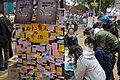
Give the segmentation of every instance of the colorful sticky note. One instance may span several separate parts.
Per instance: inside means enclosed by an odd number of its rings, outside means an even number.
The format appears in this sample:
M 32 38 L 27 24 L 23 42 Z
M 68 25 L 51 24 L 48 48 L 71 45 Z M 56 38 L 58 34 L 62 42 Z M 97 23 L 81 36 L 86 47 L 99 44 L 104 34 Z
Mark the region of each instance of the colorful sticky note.
M 57 75 L 62 75 L 62 67 L 56 67 L 57 73 Z
M 26 59 L 27 55 L 26 57 L 26 54 L 22 54 L 22 59 Z
M 18 42 L 18 44 L 22 44 L 22 39 L 19 39 Z
M 45 64 L 45 69 L 50 70 L 50 66 L 46 65 Z
M 45 50 L 45 46 L 37 45 L 36 48 L 37 51 L 44 52 Z
M 54 31 L 54 26 L 49 26 L 48 28 L 48 32 L 50 32 Z
M 50 63 L 50 67 L 51 69 L 55 69 L 55 64 Z
M 64 44 L 59 44 L 59 52 L 64 52 Z
M 23 64 L 25 67 L 28 63 L 27 60 L 23 60 Z
M 22 63 L 22 59 L 20 58 L 18 58 L 18 64 L 21 63 Z
M 53 55 L 56 55 L 58 52 L 58 44 L 56 43 L 52 43 L 52 47 Z

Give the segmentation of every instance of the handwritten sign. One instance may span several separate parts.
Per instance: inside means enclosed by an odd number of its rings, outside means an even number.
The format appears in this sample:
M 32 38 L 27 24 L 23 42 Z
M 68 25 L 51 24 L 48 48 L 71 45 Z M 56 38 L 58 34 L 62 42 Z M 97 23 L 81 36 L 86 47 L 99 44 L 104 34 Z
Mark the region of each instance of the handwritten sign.
M 34 24 L 22 24 L 18 26 L 17 27 L 17 34 L 19 37 L 17 39 L 17 45 L 18 61 L 18 65 L 17 65 L 19 70 L 20 76 L 20 80 L 24 79 L 31 80 L 50 80 L 57 79 L 64 80 L 63 70 L 64 68 L 64 42 L 63 38 L 59 38 L 64 36 L 60 33 L 64 33 L 63 29 L 60 28 L 62 27 L 56 26 L 50 25 L 50 26 L 46 24 L 38 24 L 32 23 Z M 46 3 L 43 5 L 47 4 L 48 6 L 48 3 Z M 50 40 L 51 39 L 53 40 Z

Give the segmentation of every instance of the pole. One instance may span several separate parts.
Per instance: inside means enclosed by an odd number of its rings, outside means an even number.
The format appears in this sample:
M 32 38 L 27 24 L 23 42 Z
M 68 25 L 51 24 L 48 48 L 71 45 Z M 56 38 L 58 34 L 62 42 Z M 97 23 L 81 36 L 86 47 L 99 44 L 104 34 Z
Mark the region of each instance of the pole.
M 95 9 L 94 7 L 93 14 L 93 25 L 95 22 Z M 97 0 L 94 0 L 94 4 L 96 1 Z
M 99 0 L 99 13 L 101 10 L 101 0 Z

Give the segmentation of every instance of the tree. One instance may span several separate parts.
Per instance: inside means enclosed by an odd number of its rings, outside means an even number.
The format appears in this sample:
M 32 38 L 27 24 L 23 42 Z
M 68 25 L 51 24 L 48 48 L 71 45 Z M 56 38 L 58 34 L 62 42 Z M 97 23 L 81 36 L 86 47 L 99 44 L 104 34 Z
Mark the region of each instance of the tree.
M 100 8 L 100 10 L 104 13 L 106 13 L 106 9 L 112 5 L 113 5 L 115 0 L 95 0 L 96 3 L 92 3 L 95 1 L 93 0 L 77 0 L 77 1 L 79 4 L 88 5 L 91 9 L 96 8 L 96 11 L 99 11 L 99 6 Z M 100 5 L 100 3 L 101 3 L 101 4 Z

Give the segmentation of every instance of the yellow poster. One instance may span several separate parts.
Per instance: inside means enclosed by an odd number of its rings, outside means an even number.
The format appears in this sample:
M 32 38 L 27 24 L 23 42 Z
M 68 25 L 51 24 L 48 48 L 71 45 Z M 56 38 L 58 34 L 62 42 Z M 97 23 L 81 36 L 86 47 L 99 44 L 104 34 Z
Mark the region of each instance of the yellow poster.
M 56 31 L 57 34 L 62 35 L 63 35 L 63 30 L 61 30 L 61 28 L 57 26 L 55 31 Z
M 21 28 L 25 29 L 26 35 L 26 39 L 31 42 L 36 43 L 48 43 L 49 42 L 48 39 L 48 25 L 46 24 L 23 24 L 20 26 L 24 26 Z M 24 37 L 24 36 L 22 33 L 20 36 Z

